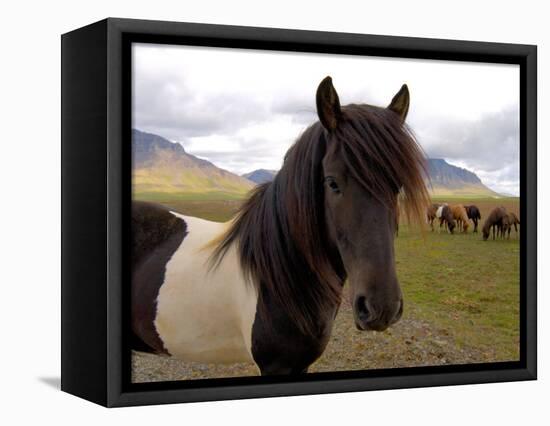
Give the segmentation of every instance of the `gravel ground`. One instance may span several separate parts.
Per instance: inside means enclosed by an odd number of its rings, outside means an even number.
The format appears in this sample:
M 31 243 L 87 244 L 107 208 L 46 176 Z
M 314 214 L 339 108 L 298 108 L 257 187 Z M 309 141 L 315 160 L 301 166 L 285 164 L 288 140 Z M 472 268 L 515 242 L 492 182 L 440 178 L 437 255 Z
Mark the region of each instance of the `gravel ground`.
M 500 361 L 495 350 L 483 352 L 473 347 L 465 347 L 456 343 L 450 331 L 439 328 L 421 319 L 421 313 L 417 307 L 411 306 L 406 307 L 403 318 L 396 324 L 384 332 L 362 332 L 355 329 L 350 305 L 346 300 L 342 304 L 335 323 L 331 340 L 322 356 L 310 367 L 309 372 L 326 372 L 435 365 L 476 363 Z M 249 364 L 233 364 L 227 365 L 205 364 L 184 362 L 170 357 L 133 352 L 133 382 L 169 381 L 195 379 L 247 376 L 257 375 L 256 366 Z

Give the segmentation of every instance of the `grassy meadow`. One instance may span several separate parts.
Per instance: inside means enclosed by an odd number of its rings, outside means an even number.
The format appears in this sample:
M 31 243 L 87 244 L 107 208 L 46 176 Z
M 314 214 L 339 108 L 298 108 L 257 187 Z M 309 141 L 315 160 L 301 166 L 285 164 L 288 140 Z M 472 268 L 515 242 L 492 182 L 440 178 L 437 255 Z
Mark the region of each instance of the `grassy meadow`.
M 444 231 L 431 232 L 428 227 L 423 233 L 402 223 L 395 242 L 397 271 L 404 297 L 404 314 L 400 322 L 383 332 L 360 332 L 354 327 L 351 307 L 346 296 L 336 319 L 332 337 L 326 351 L 310 369 L 311 372 L 432 365 L 510 361 L 519 359 L 519 239 L 513 229 L 510 240 L 482 241 L 481 233 L 473 234 L 472 222 L 468 234 L 458 233 L 452 235 Z M 238 364 L 226 367 L 186 364 L 170 359 L 159 359 L 153 355 L 137 354 L 134 358 L 135 381 L 178 380 L 196 378 L 236 376 L 256 374 L 251 366 Z M 226 221 L 234 215 L 243 200 L 195 199 L 153 199 L 183 214 L 215 221 Z M 519 198 L 459 198 L 433 198 L 434 202 L 447 202 L 451 204 L 476 204 L 480 209 L 482 216 L 479 226 L 480 230 L 491 208 L 502 205 L 519 215 Z
M 474 346 L 496 361 L 519 360 L 519 237 L 513 230 L 509 240 L 483 241 L 480 232 L 485 219 L 492 208 L 502 205 L 519 215 L 519 198 L 493 199 L 481 198 L 476 199 L 446 199 L 451 204 L 476 204 L 480 209 L 482 217 L 477 235 L 471 232 L 450 234 L 438 231 L 438 224 L 435 232 L 427 231 L 424 237 L 409 231 L 405 225 L 396 240 L 396 266 L 406 301 L 415 309 L 417 315 L 451 332 L 458 347 Z M 469 230 L 474 230 L 471 222 Z

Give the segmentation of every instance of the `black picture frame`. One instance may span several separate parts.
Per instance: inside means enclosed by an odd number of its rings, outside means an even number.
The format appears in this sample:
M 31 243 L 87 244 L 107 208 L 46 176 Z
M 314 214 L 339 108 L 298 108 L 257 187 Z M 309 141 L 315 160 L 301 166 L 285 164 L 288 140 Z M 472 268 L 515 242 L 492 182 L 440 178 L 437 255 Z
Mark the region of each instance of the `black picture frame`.
M 109 18 L 63 35 L 62 40 L 62 290 L 62 390 L 105 406 L 122 406 L 324 393 L 525 380 L 536 380 L 537 213 L 537 51 L 536 46 L 524 45 L 368 35 Z M 517 64 L 520 68 L 520 212 L 522 219 L 520 262 L 520 361 L 496 363 L 406 368 L 352 372 L 310 374 L 298 377 L 256 377 L 134 384 L 129 381 L 128 310 L 128 256 L 131 150 L 131 47 L 132 42 L 140 42 L 303 52 L 342 53 L 353 55 Z

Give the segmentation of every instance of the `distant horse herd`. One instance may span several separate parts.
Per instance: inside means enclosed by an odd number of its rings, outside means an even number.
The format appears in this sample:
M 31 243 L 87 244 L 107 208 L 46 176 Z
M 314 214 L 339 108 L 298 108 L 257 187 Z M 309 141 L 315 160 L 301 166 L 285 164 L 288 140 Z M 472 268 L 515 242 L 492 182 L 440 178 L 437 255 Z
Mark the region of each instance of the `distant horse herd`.
M 447 203 L 435 203 L 427 208 L 427 220 L 433 232 L 434 230 L 434 221 L 439 220 L 439 232 L 443 229 L 453 234 L 456 229 L 459 232 L 467 233 L 469 228 L 469 219 L 473 222 L 474 227 L 472 232 L 477 233 L 479 221 L 481 220 L 481 214 L 479 208 L 474 205 L 468 205 L 466 206 L 461 204 L 451 205 Z M 492 230 L 493 241 L 497 238 L 510 238 L 512 226 L 518 236 L 518 226 L 520 223 L 518 216 L 512 212 L 508 212 L 505 207 L 500 206 L 494 208 L 486 219 L 482 229 L 483 240 L 488 240 Z

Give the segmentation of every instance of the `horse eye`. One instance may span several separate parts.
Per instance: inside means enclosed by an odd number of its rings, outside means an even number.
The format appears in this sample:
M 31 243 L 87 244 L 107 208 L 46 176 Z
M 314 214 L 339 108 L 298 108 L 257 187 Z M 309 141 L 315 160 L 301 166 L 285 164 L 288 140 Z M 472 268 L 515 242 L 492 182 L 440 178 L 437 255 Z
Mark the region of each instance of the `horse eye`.
M 325 178 L 325 179 L 328 183 L 328 185 L 334 193 L 338 194 L 341 192 L 338 186 L 338 185 L 334 179 L 335 178 L 329 177 Z

